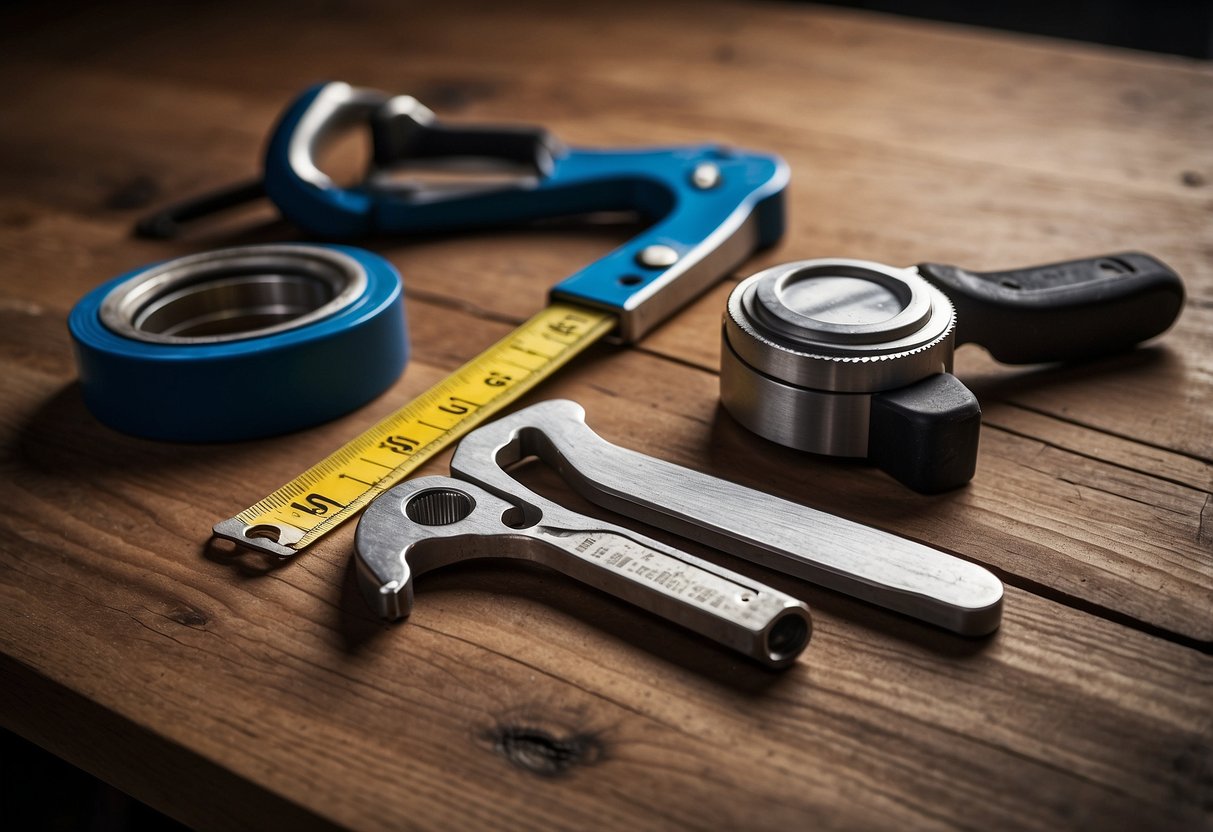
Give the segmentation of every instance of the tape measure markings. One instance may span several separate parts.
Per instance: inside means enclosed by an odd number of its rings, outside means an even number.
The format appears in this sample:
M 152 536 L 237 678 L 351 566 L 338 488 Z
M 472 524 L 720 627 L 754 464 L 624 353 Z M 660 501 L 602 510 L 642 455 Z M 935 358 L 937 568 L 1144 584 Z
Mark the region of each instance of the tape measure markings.
M 398 483 L 432 456 L 516 400 L 616 326 L 617 319 L 612 313 L 565 303 L 552 304 L 416 398 L 234 518 L 245 528 L 240 542 L 255 545 L 261 537 L 297 552 L 356 514 L 379 494 Z M 218 535 L 231 538 L 230 530 L 219 530 L 231 520 L 215 526 Z

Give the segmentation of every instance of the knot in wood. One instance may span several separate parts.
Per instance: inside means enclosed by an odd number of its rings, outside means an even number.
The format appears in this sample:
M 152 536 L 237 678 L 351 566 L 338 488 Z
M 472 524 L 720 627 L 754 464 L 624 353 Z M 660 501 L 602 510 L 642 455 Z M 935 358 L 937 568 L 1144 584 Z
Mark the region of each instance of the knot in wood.
M 532 773 L 547 777 L 562 775 L 578 764 L 591 765 L 601 759 L 603 747 L 601 740 L 593 733 L 576 733 L 561 737 L 546 729 L 525 725 L 500 725 L 492 730 L 489 737 L 495 750 L 512 764 Z

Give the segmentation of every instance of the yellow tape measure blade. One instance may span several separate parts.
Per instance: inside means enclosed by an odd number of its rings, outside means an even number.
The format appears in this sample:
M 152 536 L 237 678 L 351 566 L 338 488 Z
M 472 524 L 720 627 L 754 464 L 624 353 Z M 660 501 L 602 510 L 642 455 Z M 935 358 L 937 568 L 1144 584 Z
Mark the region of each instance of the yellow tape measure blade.
M 214 535 L 278 557 L 290 557 L 361 511 L 374 498 L 399 482 L 436 454 L 508 406 L 611 330 L 618 320 L 612 313 L 558 302 L 545 309 L 409 403 L 241 513 L 213 526 Z

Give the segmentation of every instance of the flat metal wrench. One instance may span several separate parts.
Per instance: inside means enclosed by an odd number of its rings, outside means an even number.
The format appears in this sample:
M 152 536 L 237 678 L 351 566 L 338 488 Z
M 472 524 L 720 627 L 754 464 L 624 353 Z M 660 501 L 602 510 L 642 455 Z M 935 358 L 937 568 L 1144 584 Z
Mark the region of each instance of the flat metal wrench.
M 805 603 L 764 585 L 629 530 L 575 513 L 540 497 L 516 482 L 508 502 L 472 484 L 446 477 L 427 477 L 403 482 L 372 502 L 358 524 L 355 543 L 358 580 L 363 596 L 384 619 L 401 619 L 410 613 L 413 603 L 413 576 L 454 562 L 483 557 L 518 558 L 542 563 L 573 578 L 642 607 L 777 669 L 792 664 L 812 635 L 810 613 Z
M 451 462 L 452 473 L 508 500 L 519 484 L 504 468 L 533 455 L 557 470 L 576 493 L 600 506 L 768 567 L 967 636 L 983 636 L 999 628 L 1004 588 L 998 578 L 983 567 L 912 541 L 608 443 L 586 425 L 583 407 L 566 399 L 538 403 L 476 429 L 462 440 Z

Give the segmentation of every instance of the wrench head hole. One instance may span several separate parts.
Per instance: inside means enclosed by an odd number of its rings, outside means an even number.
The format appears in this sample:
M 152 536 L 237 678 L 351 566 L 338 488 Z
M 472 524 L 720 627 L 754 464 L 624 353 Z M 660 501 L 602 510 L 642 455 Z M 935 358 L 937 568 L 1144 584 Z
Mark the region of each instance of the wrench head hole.
M 452 488 L 432 488 L 416 493 L 407 503 L 404 508 L 406 516 L 412 521 L 420 525 L 429 526 L 447 525 L 461 521 L 471 514 L 475 506 L 475 502 L 469 494 Z
M 518 507 L 512 507 L 503 514 L 502 519 L 503 524 L 511 528 L 519 530 L 529 528 L 535 525 L 539 521 L 529 518 L 526 511 Z
M 801 615 L 794 613 L 789 613 L 778 619 L 768 631 L 766 640 L 768 653 L 773 661 L 781 661 L 792 658 L 799 654 L 808 643 L 811 631 L 808 620 Z

